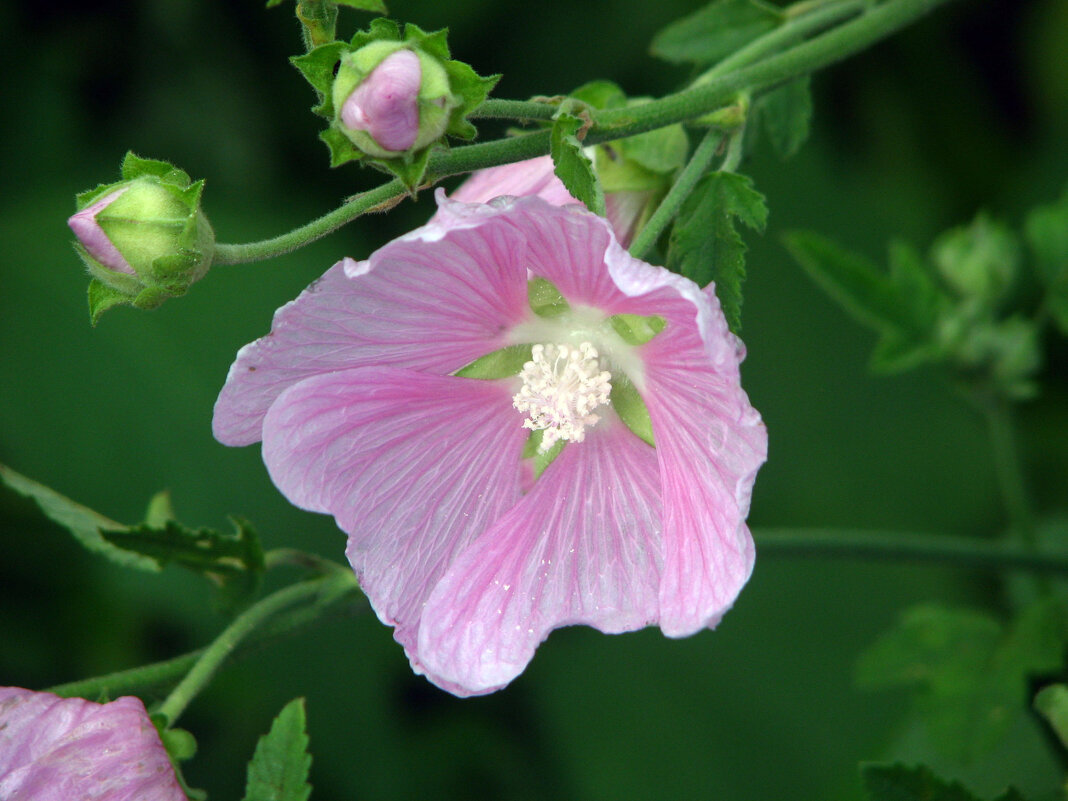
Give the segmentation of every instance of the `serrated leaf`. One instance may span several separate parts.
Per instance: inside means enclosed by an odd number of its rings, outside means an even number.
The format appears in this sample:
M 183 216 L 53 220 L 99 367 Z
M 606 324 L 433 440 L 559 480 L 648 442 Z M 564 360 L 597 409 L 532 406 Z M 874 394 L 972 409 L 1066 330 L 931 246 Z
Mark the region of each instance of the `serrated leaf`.
M 554 165 L 554 172 L 573 197 L 584 203 L 590 210 L 602 217 L 605 213 L 604 192 L 596 176 L 591 159 L 586 156 L 578 136 L 583 127 L 589 124 L 576 115 L 566 112 L 560 112 L 555 118 L 551 132 L 550 152 Z
M 1040 280 L 1046 289 L 1045 303 L 1052 318 L 1061 332 L 1068 335 L 1068 190 L 1057 203 L 1032 209 L 1025 222 L 1025 235 L 1033 256 L 1035 268 Z
M 107 541 L 123 549 L 154 560 L 160 568 L 170 563 L 174 563 L 205 576 L 218 586 L 225 606 L 233 607 L 250 598 L 258 587 L 264 567 L 264 553 L 257 534 L 248 521 L 240 518 L 232 518 L 236 533 L 225 533 L 206 528 L 190 529 L 173 520 L 168 520 L 161 528 L 146 524 L 101 532 Z
M 160 568 L 156 561 L 145 556 L 124 550 L 113 545 L 101 534 L 102 530 L 122 529 L 122 524 L 79 504 L 51 489 L 18 473 L 5 465 L 0 465 L 0 481 L 17 493 L 34 500 L 45 516 L 69 531 L 88 550 L 97 553 L 122 566 L 156 573 Z
M 767 212 L 763 196 L 756 190 L 748 177 L 734 173 L 714 172 L 703 177 L 682 207 L 671 232 L 668 255 L 668 268 L 695 281 L 703 287 L 714 281 L 716 292 L 731 330 L 737 333 L 741 327 L 742 284 L 745 277 L 744 255 L 747 249 L 734 225 L 734 219 L 761 233 L 766 226 Z
M 830 240 L 811 232 L 793 232 L 786 235 L 785 242 L 788 249 L 801 266 L 820 287 L 859 322 L 880 332 L 900 333 L 912 331 L 913 320 L 889 276 L 881 271 L 865 258 L 841 248 Z
M 673 22 L 655 35 L 650 48 L 653 55 L 674 63 L 711 64 L 729 55 L 759 36 L 777 27 L 784 19 L 783 12 L 774 6 L 759 0 L 716 0 L 696 12 Z
M 129 296 L 110 287 L 93 277 L 89 282 L 87 296 L 91 325 L 95 327 L 104 312 L 117 305 L 129 304 L 133 301 Z
M 905 611 L 897 626 L 885 634 L 857 660 L 856 684 L 865 689 L 905 686 L 914 688 L 914 711 L 926 722 L 932 740 L 947 756 L 961 763 L 969 762 L 996 745 L 1024 709 L 1028 678 L 1061 669 L 1065 639 L 1063 615 L 1055 601 L 1041 601 L 1026 607 L 1008 628 L 987 614 L 968 610 L 953 610 L 934 605 L 922 605 Z
M 243 801 L 307 801 L 312 789 L 307 780 L 312 758 L 307 752 L 309 741 L 306 731 L 304 699 L 298 697 L 285 706 L 273 723 L 269 732 L 260 739 L 248 768 L 246 791 Z
M 343 43 L 335 41 L 320 45 L 305 54 L 290 58 L 290 63 L 297 68 L 317 93 L 319 103 L 312 108 L 313 112 L 329 120 L 333 119 L 334 111 L 331 91 L 334 78 L 334 68 L 347 48 Z
M 861 768 L 862 779 L 866 790 L 871 801 L 981 801 L 958 782 L 949 783 L 939 778 L 926 766 L 907 767 L 899 764 L 893 765 L 866 765 Z
M 808 137 L 813 110 L 811 97 L 809 76 L 805 75 L 773 90 L 761 99 L 759 105 L 759 114 L 770 143 L 778 156 L 786 160 L 796 154 Z

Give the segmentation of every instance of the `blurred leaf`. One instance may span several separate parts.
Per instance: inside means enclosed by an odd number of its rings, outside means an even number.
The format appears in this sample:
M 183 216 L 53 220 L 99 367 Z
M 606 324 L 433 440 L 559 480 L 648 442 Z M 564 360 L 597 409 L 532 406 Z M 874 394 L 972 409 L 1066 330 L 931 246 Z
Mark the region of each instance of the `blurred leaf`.
M 1063 613 L 1055 601 L 1040 601 L 1024 609 L 1007 630 L 992 616 L 971 610 L 953 610 L 934 605 L 920 605 L 905 611 L 896 627 L 886 633 L 858 659 L 856 674 L 857 685 L 868 690 L 907 685 L 915 688 L 914 708 L 929 727 L 933 741 L 950 757 L 960 762 L 969 762 L 996 744 L 1024 708 L 1028 677 L 1061 669 L 1065 639 Z
M 556 115 L 551 132 L 550 150 L 555 172 L 572 196 L 584 203 L 594 213 L 603 216 L 605 212 L 604 192 L 594 172 L 592 160 L 584 154 L 580 135 L 588 122 L 573 114 L 562 110 Z
M 246 793 L 243 801 L 307 801 L 312 789 L 307 780 L 312 757 L 307 753 L 309 741 L 306 731 L 304 699 L 298 697 L 285 706 L 273 723 L 269 733 L 260 739 L 248 768 Z
M 1044 688 L 1036 694 L 1033 704 L 1035 709 L 1046 719 L 1057 735 L 1064 746 L 1068 748 L 1068 686 L 1061 684 L 1053 684 Z
M 1025 221 L 1025 235 L 1033 254 L 1038 277 L 1046 289 L 1045 303 L 1054 321 L 1062 333 L 1068 335 L 1068 190 L 1057 203 L 1034 208 Z
M 844 250 L 830 240 L 814 233 L 797 231 L 787 234 L 785 240 L 788 250 L 816 283 L 852 316 L 859 322 L 881 332 L 903 332 L 911 328 L 911 320 L 890 278 L 869 261 L 858 255 Z
M 386 6 L 382 0 L 332 0 L 339 6 L 349 7 L 354 9 L 383 14 L 389 13 Z
M 654 55 L 674 63 L 695 63 L 701 65 L 711 64 L 729 55 L 759 36 L 777 27 L 784 19 L 783 12 L 774 6 L 757 0 L 715 0 L 703 8 L 668 25 L 653 37 L 650 49 Z
M 981 801 L 958 782 L 949 783 L 939 778 L 926 766 L 907 767 L 899 764 L 891 765 L 866 765 L 861 768 L 862 779 L 871 801 Z M 1010 788 L 1007 792 L 998 797 L 995 801 L 1025 801 L 1016 790 Z
M 1015 233 L 1004 224 L 980 212 L 970 225 L 956 227 L 941 234 L 931 247 L 931 259 L 945 282 L 963 298 L 973 298 L 992 309 L 1004 296 L 1016 278 L 1020 263 L 1020 249 Z
M 579 100 L 597 109 L 606 109 L 619 108 L 626 105 L 627 98 L 622 89 L 612 81 L 602 80 L 595 80 L 582 85 L 570 93 L 569 97 Z
M 162 527 L 147 524 L 102 532 L 103 536 L 111 543 L 123 549 L 153 559 L 160 569 L 171 561 L 205 576 L 219 587 L 224 606 L 231 608 L 240 604 L 252 596 L 258 587 L 264 567 L 264 554 L 259 538 L 249 522 L 240 518 L 232 518 L 236 531 L 232 534 L 219 532 L 208 528 L 190 529 L 173 520 L 168 520 Z
M 762 123 L 774 150 L 780 158 L 787 159 L 796 154 L 808 137 L 813 112 L 809 76 L 806 75 L 787 83 L 764 96 L 759 102 L 759 112 Z
M 22 475 L 4 465 L 0 465 L 0 480 L 14 491 L 35 501 L 45 516 L 66 529 L 87 549 L 104 556 L 113 562 L 122 566 L 154 572 L 161 570 L 157 560 L 114 546 L 102 535 L 102 530 L 115 530 L 125 528 L 121 524 L 73 501 L 49 488 Z
M 745 277 L 744 255 L 747 248 L 734 226 L 734 217 L 752 229 L 763 232 L 766 224 L 767 212 L 763 196 L 754 189 L 751 179 L 735 173 L 713 172 L 703 177 L 683 205 L 672 229 L 667 262 L 669 268 L 693 280 L 702 287 L 714 281 L 716 292 L 731 330 L 737 333 L 741 327 L 742 284 Z

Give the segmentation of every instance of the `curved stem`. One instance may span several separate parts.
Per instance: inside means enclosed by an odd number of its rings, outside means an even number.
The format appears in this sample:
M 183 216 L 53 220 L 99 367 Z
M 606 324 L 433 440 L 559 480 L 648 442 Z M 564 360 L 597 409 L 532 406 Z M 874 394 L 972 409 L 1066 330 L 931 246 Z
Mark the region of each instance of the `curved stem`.
M 240 642 L 275 615 L 293 606 L 309 601 L 322 594 L 356 588 L 357 584 L 353 574 L 345 572 L 291 585 L 268 596 L 239 615 L 201 654 L 191 669 L 160 706 L 158 711 L 166 716 L 169 725 L 176 721 L 189 703 L 206 685 L 221 665 L 231 654 Z
M 1041 551 L 1020 543 L 1001 540 L 983 540 L 965 537 L 840 529 L 754 529 L 753 533 L 758 551 L 762 556 L 793 556 L 861 559 L 871 561 L 940 563 L 949 566 L 978 568 L 997 571 L 1014 569 L 1041 574 L 1058 574 L 1068 576 L 1068 550 L 1055 552 Z
M 236 264 L 276 257 L 292 251 L 323 237 L 369 211 L 386 210 L 405 196 L 405 189 L 399 180 L 395 179 L 376 188 L 357 195 L 335 210 L 307 224 L 278 237 L 247 244 L 216 244 L 212 265 Z
M 630 254 L 640 259 L 651 249 L 667 225 L 674 219 L 682 205 L 692 192 L 696 184 L 706 172 L 712 161 L 723 138 L 723 133 L 713 129 L 708 131 L 696 149 L 693 155 L 652 215 L 636 236 L 629 249 Z

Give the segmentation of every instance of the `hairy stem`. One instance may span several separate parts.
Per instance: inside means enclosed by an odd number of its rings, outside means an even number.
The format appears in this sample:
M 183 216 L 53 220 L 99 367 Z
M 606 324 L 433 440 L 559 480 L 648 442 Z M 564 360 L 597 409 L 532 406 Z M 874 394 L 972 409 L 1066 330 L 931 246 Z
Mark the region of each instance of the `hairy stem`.
M 723 138 L 723 134 L 713 129 L 707 132 L 691 158 L 652 215 L 636 236 L 629 249 L 632 255 L 640 259 L 652 248 L 667 225 L 674 219 L 682 205 L 692 192 L 696 184 L 706 172 L 712 161 Z

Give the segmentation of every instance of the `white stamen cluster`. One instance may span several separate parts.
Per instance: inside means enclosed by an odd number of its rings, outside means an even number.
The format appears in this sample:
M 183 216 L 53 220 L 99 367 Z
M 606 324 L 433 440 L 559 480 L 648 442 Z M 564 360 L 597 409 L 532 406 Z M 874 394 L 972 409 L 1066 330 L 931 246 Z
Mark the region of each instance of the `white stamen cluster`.
M 529 415 L 522 425 L 526 428 L 544 431 L 539 450 L 545 453 L 559 440 L 583 442 L 586 427 L 594 424 L 601 418 L 592 411 L 609 401 L 611 373 L 601 370 L 597 351 L 590 342 L 583 342 L 577 347 L 567 345 L 537 344 L 532 347 L 532 361 L 527 361 L 519 375 L 523 382 L 521 389 L 513 398 L 513 405 L 519 411 Z

